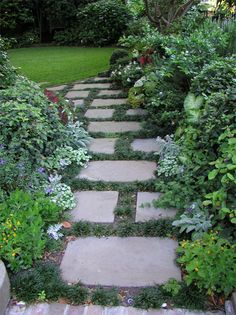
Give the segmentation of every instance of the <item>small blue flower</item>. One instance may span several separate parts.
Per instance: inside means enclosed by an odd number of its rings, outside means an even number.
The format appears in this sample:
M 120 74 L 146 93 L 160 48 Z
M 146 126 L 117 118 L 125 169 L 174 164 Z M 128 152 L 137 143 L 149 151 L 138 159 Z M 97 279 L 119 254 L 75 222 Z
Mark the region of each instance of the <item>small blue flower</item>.
M 3 149 L 6 147 L 2 144 L 0 144 L 0 149 L 4 150 Z
M 54 190 L 50 187 L 47 187 L 44 189 L 45 193 L 45 194 L 50 195 L 53 191 Z
M 1 158 L 0 159 L 0 165 L 4 165 L 6 163 L 5 159 Z
M 38 173 L 43 174 L 45 173 L 45 169 L 43 167 L 39 167 L 37 170 Z
M 18 169 L 23 170 L 25 168 L 24 163 L 18 163 L 17 166 Z

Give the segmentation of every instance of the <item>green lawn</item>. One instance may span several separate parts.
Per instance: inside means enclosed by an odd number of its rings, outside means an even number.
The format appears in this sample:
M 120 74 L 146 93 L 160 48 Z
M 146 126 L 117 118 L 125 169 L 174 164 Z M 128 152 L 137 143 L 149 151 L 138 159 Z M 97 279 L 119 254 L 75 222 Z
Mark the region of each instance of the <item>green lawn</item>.
M 20 73 L 25 75 L 32 80 L 39 83 L 46 82 L 44 85 L 48 86 L 63 83 L 67 83 L 97 75 L 97 73 L 108 69 L 109 59 L 114 48 L 91 48 L 69 47 L 41 47 L 39 48 L 29 48 L 13 49 L 8 51 L 9 57 L 13 65 L 18 68 Z

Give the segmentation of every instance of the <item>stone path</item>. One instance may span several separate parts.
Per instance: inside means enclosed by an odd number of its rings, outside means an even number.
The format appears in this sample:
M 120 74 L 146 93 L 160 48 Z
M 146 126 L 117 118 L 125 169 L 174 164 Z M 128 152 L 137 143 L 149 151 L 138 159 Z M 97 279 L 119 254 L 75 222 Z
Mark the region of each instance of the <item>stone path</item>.
M 105 184 L 105 189 L 76 191 L 77 206 L 70 213 L 72 223 L 87 220 L 92 224 L 104 223 L 113 225 L 117 224 L 116 209 L 119 205 L 121 196 L 131 183 L 145 183 L 155 179 L 156 164 L 154 155 L 152 161 L 140 160 L 140 152 L 151 154 L 160 150 L 155 139 L 141 139 L 138 134 L 142 128 L 141 119 L 145 119 L 146 111 L 141 109 L 127 109 L 127 99 L 118 96 L 125 95 L 119 90 L 114 90 L 108 78 L 95 78 L 91 80 L 79 82 L 69 86 L 63 85 L 51 88 L 49 90 L 64 93 L 65 97 L 73 102 L 77 110 L 84 110 L 85 117 L 89 120 L 88 131 L 92 133 L 98 133 L 89 146 L 89 150 L 92 155 L 96 153 L 96 160 L 92 159 L 84 169 L 79 174 L 75 174 L 75 180 L 86 180 L 91 184 L 99 182 Z M 113 236 L 100 238 L 92 236 L 90 237 L 79 237 L 68 242 L 60 266 L 63 278 L 66 282 L 73 283 L 81 282 L 87 285 L 95 285 L 112 286 L 133 288 L 165 283 L 170 277 L 181 281 L 181 272 L 175 263 L 177 242 L 170 238 L 148 237 L 123 237 Z M 65 304 L 49 304 L 45 303 L 23 309 L 16 306 L 9 309 L 7 315 L 117 315 L 183 315 L 210 314 L 212 313 L 191 312 L 184 310 L 138 310 L 131 307 L 103 307 L 91 305 L 87 306 L 73 306 Z M 133 192 L 134 201 L 132 223 L 141 222 L 175 216 L 176 212 L 174 209 L 157 209 L 153 207 L 153 200 L 160 198 L 160 193 L 147 191 L 142 191 Z M 129 160 L 124 155 L 122 160 L 118 160 L 116 154 L 116 147 L 120 134 L 127 132 L 132 132 L 133 140 L 130 144 L 129 151 L 138 152 L 138 160 Z M 125 106 L 125 116 L 132 116 L 139 121 L 112 121 L 116 111 Z M 113 183 L 122 184 L 123 190 L 109 188 Z M 116 137 L 110 138 L 110 136 L 115 133 Z M 217 315 L 224 314 L 218 311 Z M 100 134 L 104 137 L 97 138 Z M 98 159 L 100 153 L 102 159 Z M 107 154 L 105 160 L 103 154 Z M 111 119 L 105 122 L 104 119 Z

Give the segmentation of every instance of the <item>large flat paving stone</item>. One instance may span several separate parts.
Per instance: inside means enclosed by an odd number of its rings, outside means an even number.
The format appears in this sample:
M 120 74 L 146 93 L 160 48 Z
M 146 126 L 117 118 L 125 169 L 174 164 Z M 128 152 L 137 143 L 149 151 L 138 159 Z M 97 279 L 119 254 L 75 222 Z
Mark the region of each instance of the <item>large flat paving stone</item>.
M 93 89 L 109 89 L 111 85 L 110 83 L 82 83 L 78 84 L 75 84 L 72 89 L 75 90 Z
M 174 262 L 176 258 L 175 251 L 178 245 L 176 241 L 169 239 L 137 237 L 128 237 L 124 238 L 114 237 L 102 238 L 88 237 L 86 238 L 78 238 L 77 240 L 69 242 L 67 247 L 61 264 L 62 276 L 65 281 L 73 283 L 81 282 L 87 285 L 97 285 L 122 286 L 130 287 L 149 286 L 166 282 L 170 277 L 181 281 L 181 275 L 180 271 Z
M 83 169 L 78 176 L 78 178 L 83 179 L 94 181 L 117 182 L 121 182 L 144 181 L 149 180 L 155 178 L 154 173 L 156 169 L 156 163 L 147 161 L 111 161 L 107 160 L 105 161 L 92 161 L 88 163 L 88 167 Z
M 157 142 L 155 138 L 152 138 L 148 139 L 135 139 L 131 144 L 132 149 L 135 151 L 140 151 L 149 153 L 150 152 L 160 152 L 160 147 Z
M 143 109 L 129 109 L 128 111 L 127 109 L 126 115 L 131 116 L 143 116 L 147 115 L 147 111 Z
M 0 259 L 0 315 L 4 315 L 9 301 L 10 299 L 10 283 L 9 278 L 4 264 Z
M 97 153 L 110 154 L 114 154 L 115 149 L 115 145 L 117 138 L 95 138 L 90 142 L 89 149 L 92 152 Z
M 114 191 L 83 191 L 74 193 L 77 203 L 76 207 L 70 212 L 72 217 L 72 221 L 74 222 L 82 220 L 93 222 L 102 223 L 109 223 L 114 221 L 114 210 L 117 204 L 118 198 L 118 192 Z
M 142 222 L 154 219 L 159 219 L 164 218 L 173 217 L 177 214 L 175 209 L 169 209 L 155 208 L 153 205 L 153 201 L 159 199 L 161 195 L 161 193 L 146 192 L 138 192 L 137 196 L 136 213 L 135 222 Z
M 69 99 L 80 98 L 87 98 L 89 94 L 89 91 L 70 91 L 64 96 Z
M 106 107 L 114 105 L 122 105 L 127 104 L 127 99 L 125 98 L 116 99 L 118 98 L 114 99 L 94 99 L 91 104 L 92 107 Z
M 112 118 L 113 115 L 115 110 L 113 109 L 88 109 L 85 114 L 85 117 L 90 118 L 96 118 L 94 119 L 99 118 L 97 119 L 102 118 Z
M 48 87 L 47 90 L 51 91 L 55 91 L 55 92 L 64 90 L 65 89 L 67 85 L 59 85 L 61 86 Z
M 78 100 L 73 100 L 73 104 L 77 107 L 81 107 L 84 106 L 84 100 L 82 99 L 76 99 Z
M 121 90 L 101 90 L 100 92 L 99 90 L 98 96 L 104 96 L 108 95 L 106 96 L 118 95 L 124 92 Z
M 134 122 L 126 121 L 128 122 L 123 121 L 119 122 L 115 121 L 106 121 L 102 122 L 92 121 L 94 122 L 90 122 L 88 126 L 88 131 L 91 132 L 103 132 L 107 133 L 128 132 L 134 132 L 138 131 L 142 129 L 141 124 L 140 122 Z

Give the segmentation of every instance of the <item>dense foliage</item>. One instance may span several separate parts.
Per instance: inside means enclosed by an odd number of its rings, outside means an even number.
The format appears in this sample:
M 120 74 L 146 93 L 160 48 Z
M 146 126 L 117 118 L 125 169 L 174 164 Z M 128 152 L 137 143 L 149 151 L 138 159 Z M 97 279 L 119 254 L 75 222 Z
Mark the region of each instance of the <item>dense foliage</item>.
M 164 35 L 160 33 L 147 24 L 143 23 L 141 33 L 130 33 L 120 39 L 121 45 L 130 50 L 131 55 L 129 63 L 123 64 L 118 61 L 112 68 L 112 77 L 115 82 L 128 90 L 130 104 L 135 107 L 141 106 L 149 112 L 144 125 L 152 136 L 158 135 L 157 141 L 161 149 L 158 155 L 159 162 L 157 170 L 158 178 L 156 182 L 156 189 L 165 193 L 156 204 L 157 206 L 168 207 L 175 207 L 180 209 L 179 218 L 172 224 L 180 229 L 180 233 L 186 233 L 193 239 L 184 244 L 179 251 L 181 255 L 179 261 L 182 265 L 187 283 L 196 285 L 201 289 L 206 289 L 210 295 L 223 292 L 227 296 L 235 287 L 235 270 L 231 269 L 235 259 L 233 243 L 236 235 L 236 205 L 235 201 L 236 177 L 236 138 L 235 92 L 236 88 L 236 59 L 231 48 L 234 41 L 234 35 L 227 30 L 235 27 L 235 21 L 228 21 L 229 28 L 203 17 L 198 8 L 194 8 L 175 27 L 176 34 Z M 226 250 L 227 260 L 222 258 L 216 253 Z M 214 248 L 219 250 L 215 250 L 215 256 L 206 254 Z M 223 276 L 225 280 L 219 280 L 218 272 Z M 203 255 L 208 256 L 208 262 L 204 261 Z M 196 261 L 200 265 L 192 267 Z M 206 252 L 202 251 L 203 246 Z
M 1 241 L 0 256 L 7 264 L 9 268 L 15 271 L 30 267 L 34 260 L 42 256 L 45 245 L 47 230 L 54 236 L 54 228 L 48 226 L 57 223 L 61 218 L 62 210 L 72 209 L 75 205 L 74 197 L 70 187 L 62 182 L 64 172 L 69 165 L 73 164 L 82 167 L 89 159 L 86 148 L 90 138 L 79 122 L 73 122 L 74 114 L 68 103 L 50 91 L 43 92 L 36 83 L 30 81 L 24 77 L 17 75 L 9 63 L 1 41 L 0 55 L 2 56 L 1 65 L 0 109 L 1 113 L 0 123 L 2 127 L 0 131 L 0 202 L 1 214 L 0 235 Z

